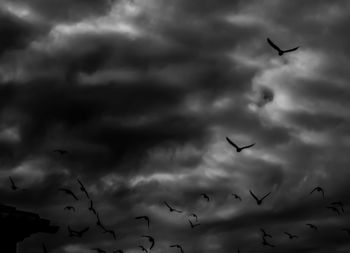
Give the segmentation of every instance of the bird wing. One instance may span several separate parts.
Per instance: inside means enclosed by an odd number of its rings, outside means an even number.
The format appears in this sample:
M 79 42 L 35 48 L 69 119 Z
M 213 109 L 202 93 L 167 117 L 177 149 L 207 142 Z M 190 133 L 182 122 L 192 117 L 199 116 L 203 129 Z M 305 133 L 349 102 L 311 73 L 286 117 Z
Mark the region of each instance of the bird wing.
M 278 51 L 282 51 L 279 47 L 272 42 L 268 37 L 267 40 L 267 41 L 271 47 L 272 47 L 276 50 Z
M 269 192 L 269 193 L 265 195 L 265 196 L 261 198 L 261 201 L 271 194 L 271 192 Z
M 164 203 L 169 209 L 173 209 L 165 200 Z
M 282 52 L 291 52 L 296 50 L 300 47 L 299 46 L 291 49 L 285 50 Z
M 239 148 L 234 142 L 227 137 L 226 136 L 226 140 L 233 146 L 237 149 Z
M 317 191 L 317 187 L 316 187 L 309 193 L 312 194 L 316 189 Z
M 256 144 L 254 143 L 246 146 L 241 147 L 241 149 L 246 149 L 254 146 Z
M 257 201 L 258 201 L 258 198 L 254 195 L 252 191 L 251 190 L 249 191 L 253 198 Z

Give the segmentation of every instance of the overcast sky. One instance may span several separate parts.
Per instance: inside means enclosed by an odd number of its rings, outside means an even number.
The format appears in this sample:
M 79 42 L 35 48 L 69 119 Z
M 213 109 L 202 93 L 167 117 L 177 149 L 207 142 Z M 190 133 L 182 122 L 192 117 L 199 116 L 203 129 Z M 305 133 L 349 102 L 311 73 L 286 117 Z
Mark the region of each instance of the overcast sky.
M 349 1 L 227 0 L 0 0 L 0 199 L 2 203 L 13 205 L 20 209 L 35 212 L 61 227 L 56 235 L 38 234 L 26 239 L 21 245 L 21 253 L 41 252 L 41 243 L 45 243 L 50 253 L 84 253 L 98 246 L 109 253 L 120 248 L 129 253 L 141 252 L 137 245 L 149 246 L 149 242 L 141 235 L 151 235 L 157 240 L 152 252 L 181 252 L 168 245 L 181 244 L 185 252 L 202 253 L 254 252 L 317 253 L 350 252 L 350 235 L 341 230 L 350 226 L 350 187 L 349 183 L 350 145 L 350 33 L 350 5 Z M 104 224 L 116 232 L 117 240 L 101 232 L 92 213 L 88 211 L 89 201 L 79 189 L 78 178 L 84 183 Z M 266 41 L 267 36 L 283 49 L 299 46 L 299 50 L 280 56 Z M 81 238 L 68 238 L 67 225 L 76 230 L 89 226 L 90 230 Z M 340 215 L 325 207 L 334 201 L 344 201 L 346 211 Z M 226 140 L 227 136 L 241 146 L 253 143 L 257 145 L 238 153 Z M 262 246 L 260 227 L 274 236 L 266 239 L 277 248 Z M 259 196 L 272 192 L 259 207 L 249 193 L 250 189 Z M 198 214 L 200 226 L 191 230 L 188 219 L 191 212 Z M 79 201 L 59 191 L 60 187 L 70 188 L 78 195 Z M 134 216 L 147 215 L 152 219 L 150 229 Z M 170 213 L 163 201 L 183 210 L 182 214 Z M 9 176 L 25 191 L 11 191 Z M 298 235 L 299 239 L 289 240 L 283 231 Z M 325 190 L 325 197 L 319 192 L 310 193 L 318 185 Z M 55 154 L 54 149 L 69 150 L 67 155 Z M 318 232 L 308 228 L 306 223 L 318 225 Z M 67 205 L 75 206 L 76 212 L 64 210 Z M 209 194 L 210 202 L 201 197 L 201 193 Z M 241 195 L 241 202 L 230 193 Z

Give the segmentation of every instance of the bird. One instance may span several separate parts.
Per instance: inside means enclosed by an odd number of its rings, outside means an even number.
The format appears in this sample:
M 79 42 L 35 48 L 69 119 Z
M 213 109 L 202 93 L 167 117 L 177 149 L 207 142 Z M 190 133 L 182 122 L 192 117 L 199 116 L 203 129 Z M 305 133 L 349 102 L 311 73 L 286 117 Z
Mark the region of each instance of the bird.
M 331 210 L 335 212 L 339 215 L 340 215 L 340 211 L 338 210 L 339 209 L 333 206 L 327 206 L 326 208 Z
M 255 145 L 255 143 L 245 146 L 240 147 L 238 146 L 231 140 L 227 137 L 226 138 L 226 139 L 230 145 L 231 144 L 234 148 L 235 146 L 236 151 L 239 152 L 240 152 L 244 149 L 250 148 L 251 147 Z
M 92 250 L 94 250 L 98 252 L 99 253 L 108 253 L 106 251 L 99 248 L 92 248 Z
M 141 248 L 141 250 L 146 252 L 147 253 L 148 253 L 148 251 L 144 246 L 140 245 L 137 246 L 140 248 Z
M 115 231 L 110 229 L 106 229 L 103 227 L 104 228 L 104 232 L 102 233 L 110 233 L 113 237 L 115 241 L 116 239 L 116 235 Z
M 96 215 L 97 215 L 97 211 L 96 211 L 93 206 L 93 202 L 94 201 L 90 200 L 90 207 L 87 209 L 92 212 Z
M 69 154 L 68 153 L 68 151 L 66 150 L 60 149 L 56 149 L 52 151 L 61 155 Z
M 83 229 L 80 231 L 76 231 L 72 230 L 68 225 L 68 230 L 71 237 L 77 237 L 81 238 L 85 232 L 86 233 L 89 229 L 89 227 L 87 227 Z
M 197 223 L 198 221 L 198 217 L 195 213 L 191 213 L 190 216 L 195 218 L 196 220 Z
M 208 203 L 210 200 L 208 195 L 204 193 L 203 193 L 200 195 L 207 200 Z
M 272 238 L 272 235 L 271 235 L 267 233 L 266 232 L 263 228 L 260 228 L 260 230 L 263 234 L 263 238 L 268 237 Z
M 151 244 L 150 248 L 148 249 L 150 250 L 154 247 L 155 243 L 155 241 L 153 237 L 148 235 L 144 235 L 141 237 L 147 238 L 148 238 L 148 239 Z
M 311 229 L 318 230 L 318 228 L 314 225 L 309 223 L 305 225 L 309 226 Z
M 90 199 L 89 195 L 85 187 L 79 179 L 77 179 L 77 180 L 80 185 L 80 189 L 83 193 L 84 192 L 88 199 Z
M 323 196 L 324 199 L 324 192 L 323 188 L 322 188 L 318 186 L 314 188 L 310 193 L 311 194 L 315 191 L 321 192 Z
M 192 223 L 191 220 L 188 220 L 192 229 L 195 228 L 195 227 L 201 225 L 199 223 L 195 224 Z
M 343 202 L 339 201 L 335 201 L 337 202 L 332 202 L 331 205 L 339 206 L 344 214 L 345 210 L 344 212 L 344 206 Z
M 257 205 L 261 205 L 263 200 L 272 193 L 270 192 L 266 194 L 266 195 L 259 199 L 259 197 L 258 199 L 250 189 L 249 191 L 250 193 L 255 200 L 256 200 L 257 204 Z
M 181 253 L 184 253 L 182 246 L 178 244 L 173 244 L 175 245 L 170 245 L 170 247 L 175 247 L 179 249 L 180 249 Z
M 238 200 L 242 201 L 242 199 L 239 195 L 231 193 L 233 194 L 230 194 L 236 198 L 234 199 L 240 199 Z
M 267 41 L 271 47 L 278 51 L 278 55 L 281 56 L 285 53 L 291 52 L 296 50 L 300 47 L 298 46 L 291 49 L 283 50 L 281 49 L 276 45 L 268 38 L 267 37 Z
M 11 189 L 14 190 L 18 190 L 19 188 L 15 183 L 13 179 L 11 178 L 13 177 L 9 177 L 9 178 L 11 185 Z
M 67 206 L 63 208 L 65 209 L 63 210 L 67 210 L 70 211 L 70 210 L 75 212 L 77 210 L 72 206 Z
M 139 217 L 135 217 L 135 219 L 143 219 L 147 221 L 147 225 L 149 229 L 150 224 L 150 220 L 148 216 L 137 216 Z
M 298 236 L 296 235 L 291 234 L 287 232 L 284 232 L 284 234 L 286 234 L 289 238 L 290 239 L 298 238 Z
M 63 188 L 59 188 L 59 191 L 62 191 L 67 194 L 72 196 L 75 200 L 79 200 L 77 196 L 69 189 Z
M 168 207 L 170 212 L 176 212 L 181 213 L 183 212 L 172 207 L 165 201 L 164 200 L 164 204 Z
M 275 245 L 273 245 L 267 242 L 263 236 L 263 242 L 261 243 L 265 246 L 275 247 Z

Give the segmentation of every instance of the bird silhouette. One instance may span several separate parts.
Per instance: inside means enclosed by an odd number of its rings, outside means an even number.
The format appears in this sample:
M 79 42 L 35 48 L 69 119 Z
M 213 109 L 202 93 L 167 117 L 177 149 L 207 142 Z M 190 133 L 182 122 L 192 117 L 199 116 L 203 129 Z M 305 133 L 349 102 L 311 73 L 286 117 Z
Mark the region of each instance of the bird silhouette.
M 144 235 L 141 237 L 147 238 L 148 238 L 148 239 L 151 244 L 149 250 L 150 250 L 154 247 L 155 243 L 155 241 L 153 237 L 148 235 Z
M 135 219 L 143 219 L 147 221 L 147 225 L 148 229 L 150 225 L 150 220 L 148 216 L 137 216 L 139 217 L 135 217 Z
M 315 191 L 323 193 L 322 194 L 324 199 L 324 192 L 323 188 L 322 188 L 318 186 L 314 188 L 310 193 L 311 194 Z
M 175 245 L 170 245 L 170 247 L 175 247 L 181 250 L 179 251 L 182 253 L 184 253 L 182 246 L 178 244 L 173 244 Z
M 260 228 L 260 230 L 263 234 L 263 238 L 268 237 L 272 238 L 272 235 L 271 235 L 267 233 L 266 232 L 263 228 Z
M 268 193 L 261 198 L 260 199 L 256 197 L 252 191 L 250 189 L 249 191 L 252 197 L 256 200 L 257 204 L 257 205 L 261 205 L 263 200 L 272 193 L 270 192 Z
M 92 248 L 92 250 L 94 250 L 98 252 L 99 253 L 108 253 L 106 251 L 99 248 Z
M 79 200 L 77 196 L 69 189 L 65 188 L 59 188 L 59 191 L 61 191 L 67 194 L 72 196 L 75 200 Z
M 286 234 L 289 238 L 290 239 L 298 238 L 298 236 L 296 235 L 291 234 L 287 232 L 284 232 L 284 234 Z
M 340 215 L 340 211 L 338 210 L 339 209 L 333 206 L 327 206 L 326 208 L 331 210 L 335 212 L 339 215 Z
M 96 215 L 97 215 L 97 211 L 94 209 L 93 202 L 94 201 L 90 200 L 90 207 L 87 209 L 92 212 Z
M 140 248 L 141 248 L 141 250 L 146 252 L 147 253 L 148 253 L 148 251 L 144 246 L 140 245 L 137 246 Z
M 231 140 L 227 137 L 226 138 L 226 139 L 230 145 L 231 144 L 234 148 L 235 146 L 236 151 L 239 152 L 240 152 L 244 149 L 250 148 L 251 147 L 255 145 L 255 143 L 245 146 L 240 147 L 238 146 Z
M 344 206 L 343 202 L 339 201 L 335 201 L 337 202 L 332 202 L 331 205 L 339 206 L 344 214 L 345 210 L 344 212 Z
M 9 178 L 11 185 L 11 189 L 14 190 L 18 190 L 19 188 L 15 183 L 13 179 L 11 179 L 13 178 L 9 176 Z
M 230 195 L 234 196 L 235 199 L 240 199 L 238 200 L 242 201 L 242 199 L 239 195 L 231 193 L 233 194 Z
M 267 37 L 267 41 L 269 45 L 273 48 L 278 51 L 278 55 L 281 56 L 285 53 L 291 52 L 296 50 L 300 47 L 291 48 L 293 49 L 283 50 L 281 49 L 276 45 L 268 38 Z
M 69 154 L 68 153 L 68 151 L 66 150 L 60 149 L 56 149 L 52 151 L 61 155 Z
M 190 216 L 195 218 L 196 222 L 198 222 L 198 217 L 195 213 L 191 213 Z
M 204 193 L 203 193 L 200 195 L 207 200 L 208 203 L 210 200 L 208 195 Z
M 89 229 L 89 227 L 87 227 L 79 231 L 72 230 L 70 227 L 71 226 L 68 226 L 69 236 L 73 237 L 77 237 L 81 238 L 85 232 L 86 233 Z
M 85 193 L 86 197 L 89 199 L 90 199 L 89 195 L 85 187 L 79 179 L 77 179 L 77 180 L 80 185 L 80 190 Z
M 314 225 L 309 223 L 305 225 L 309 226 L 311 229 L 318 230 L 318 228 Z
M 72 206 L 67 206 L 63 208 L 65 209 L 63 210 L 74 211 L 75 213 L 76 209 Z
M 195 224 L 192 223 L 191 220 L 188 220 L 192 229 L 195 228 L 195 227 L 201 225 L 199 223 Z
M 264 246 L 275 247 L 275 245 L 273 245 L 265 240 L 264 236 L 263 238 L 263 242 L 262 243 Z
M 165 201 L 163 203 L 168 207 L 170 212 L 174 212 L 181 213 L 183 212 L 172 207 Z

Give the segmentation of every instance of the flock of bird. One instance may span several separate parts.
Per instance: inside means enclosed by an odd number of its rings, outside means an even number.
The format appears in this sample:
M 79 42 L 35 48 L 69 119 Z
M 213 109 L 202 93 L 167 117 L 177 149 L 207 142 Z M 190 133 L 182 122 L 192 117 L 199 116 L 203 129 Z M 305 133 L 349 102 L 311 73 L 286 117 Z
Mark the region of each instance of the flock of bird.
M 102 233 L 111 235 L 114 240 L 118 239 L 113 229 L 107 228 L 101 220 L 99 213 L 94 207 L 94 203 L 83 183 L 78 178 L 77 180 L 81 191 L 89 202 L 88 210 L 96 217 L 96 226 L 100 228 Z M 74 237 L 81 238 L 89 231 L 90 227 L 88 226 L 79 230 L 74 230 L 68 224 L 67 228 L 69 237 Z M 141 238 L 147 239 L 150 245 L 147 247 L 143 245 L 138 245 L 140 251 L 147 253 L 153 249 L 156 243 L 155 239 L 150 235 L 140 235 Z M 337 213 L 339 215 L 344 212 L 344 203 L 340 201 L 336 201 L 325 207 Z M 262 245 L 270 247 L 277 247 L 268 240 L 274 237 L 265 231 L 265 229 L 260 228 L 261 233 Z M 193 213 L 188 213 L 188 222 L 191 229 L 194 229 L 201 225 L 198 221 L 199 219 L 197 214 Z M 272 48 L 276 50 L 279 56 L 296 50 L 300 47 L 291 48 L 293 49 L 282 50 L 267 37 L 267 42 Z M 262 205 L 265 199 L 270 196 L 271 192 L 266 193 L 262 197 L 258 197 L 252 190 L 249 190 L 250 195 L 255 201 L 258 206 Z M 244 146 L 239 146 L 232 141 L 228 136 L 226 140 L 231 146 L 235 148 L 236 152 L 241 152 L 246 149 L 252 148 L 256 143 Z M 135 216 L 135 220 L 146 223 L 148 229 L 150 228 L 151 222 L 150 217 L 145 215 Z M 169 204 L 167 201 L 163 201 L 164 206 L 168 209 L 170 213 L 184 213 L 184 211 L 178 209 Z M 78 202 L 79 198 L 71 189 L 65 188 L 59 188 L 60 191 L 70 196 Z M 170 244 L 169 248 L 176 248 L 179 252 L 184 253 L 183 245 L 177 244 Z M 17 186 L 12 177 L 9 177 L 12 191 L 22 189 Z M 287 232 L 282 233 L 292 240 L 300 238 L 298 237 L 300 236 Z M 310 193 L 321 192 L 324 199 L 324 191 L 322 187 L 316 186 Z M 61 149 L 57 149 L 52 151 L 61 155 L 67 155 L 69 151 Z M 75 212 L 76 208 L 70 205 L 66 205 L 63 210 Z M 210 202 L 209 194 L 203 193 L 199 196 L 208 202 Z M 235 193 L 231 193 L 232 197 L 242 202 L 242 197 Z M 106 251 L 100 248 L 92 248 L 92 250 L 98 253 L 107 253 Z M 314 230 L 318 230 L 317 226 L 310 223 L 304 224 Z M 42 244 L 42 248 L 44 253 L 48 252 L 45 244 Z M 114 251 L 112 253 L 123 253 L 122 248 Z M 341 229 L 349 234 L 350 234 L 350 229 L 346 228 Z M 239 247 L 236 252 L 240 253 Z

